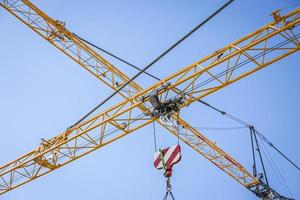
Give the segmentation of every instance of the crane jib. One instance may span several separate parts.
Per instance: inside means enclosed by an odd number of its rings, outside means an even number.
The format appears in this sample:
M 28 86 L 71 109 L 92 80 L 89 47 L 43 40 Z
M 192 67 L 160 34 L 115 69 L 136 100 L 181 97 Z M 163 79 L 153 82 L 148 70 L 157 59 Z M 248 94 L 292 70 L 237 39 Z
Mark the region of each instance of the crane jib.
M 149 94 L 166 83 L 171 84 L 157 94 L 159 98 L 167 100 L 171 97 L 182 95 L 184 103 L 179 105 L 178 109 L 184 108 L 195 101 L 213 93 L 273 63 L 299 51 L 299 29 L 298 31 L 300 9 L 297 9 L 283 16 L 277 15 L 275 21 L 268 24 L 198 61 L 177 72 L 145 90 L 135 83 L 129 83 L 130 89 L 120 91 L 121 96 L 127 99 L 69 129 L 55 137 L 46 141 L 32 151 L 0 168 L 0 194 L 5 193 L 65 165 L 130 133 L 143 127 L 157 119 L 149 118 L 149 114 L 153 111 L 153 107 L 149 101 Z M 86 45 L 80 42 L 77 37 L 67 30 L 64 24 L 52 19 L 27 0 L 20 1 L 2 0 L 0 5 L 34 31 L 77 63 L 110 88 L 117 90 L 124 82 L 130 80 L 127 76 Z M 229 155 L 178 116 L 172 115 L 171 120 L 178 122 L 184 131 L 180 132 L 179 138 L 194 150 L 207 159 L 241 184 L 253 192 L 258 186 L 265 188 L 263 184 Z M 177 132 L 173 127 L 161 125 L 176 136 Z M 225 63 L 231 63 L 226 69 L 221 65 Z M 275 46 L 273 41 L 279 41 Z M 176 91 L 178 87 L 182 92 Z

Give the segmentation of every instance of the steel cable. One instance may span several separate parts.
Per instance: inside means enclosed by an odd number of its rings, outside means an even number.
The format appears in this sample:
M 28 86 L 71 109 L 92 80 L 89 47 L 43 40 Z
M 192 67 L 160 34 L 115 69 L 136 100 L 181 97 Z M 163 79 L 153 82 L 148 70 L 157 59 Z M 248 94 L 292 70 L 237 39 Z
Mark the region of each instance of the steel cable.
M 70 127 L 69 128 L 73 127 L 77 125 L 87 118 L 89 116 L 95 111 L 103 105 L 118 93 L 133 81 L 139 76 L 142 74 L 160 60 L 171 51 L 186 39 L 191 35 L 197 30 L 204 25 L 211 19 L 215 16 L 230 4 L 235 0 L 230 0 L 222 6 L 207 18 L 199 24 L 193 29 L 185 35 L 174 44 L 166 50 L 149 64 L 145 67 L 142 69 L 127 82 L 120 87 L 116 90 L 113 93 L 103 100 L 96 106 L 92 109 L 78 121 Z

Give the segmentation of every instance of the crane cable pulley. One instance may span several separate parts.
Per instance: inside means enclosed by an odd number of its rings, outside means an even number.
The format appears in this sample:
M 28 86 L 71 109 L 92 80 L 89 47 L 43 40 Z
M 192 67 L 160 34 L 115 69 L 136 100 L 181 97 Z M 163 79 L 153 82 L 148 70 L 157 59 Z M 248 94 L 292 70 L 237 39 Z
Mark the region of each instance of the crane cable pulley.
M 170 182 L 170 178 L 172 175 L 172 169 L 173 165 L 177 164 L 181 159 L 181 148 L 179 144 L 179 128 L 178 119 L 179 113 L 177 113 L 177 126 L 173 124 L 172 126 L 177 132 L 178 137 L 177 144 L 166 148 L 157 150 L 157 144 L 156 133 L 155 122 L 153 119 L 153 126 L 154 144 L 155 148 L 154 159 L 154 167 L 157 169 L 161 169 L 163 170 L 163 174 L 166 179 L 166 192 L 164 197 L 163 200 L 167 200 L 169 195 L 173 200 L 175 200 L 174 196 L 172 192 L 172 187 Z

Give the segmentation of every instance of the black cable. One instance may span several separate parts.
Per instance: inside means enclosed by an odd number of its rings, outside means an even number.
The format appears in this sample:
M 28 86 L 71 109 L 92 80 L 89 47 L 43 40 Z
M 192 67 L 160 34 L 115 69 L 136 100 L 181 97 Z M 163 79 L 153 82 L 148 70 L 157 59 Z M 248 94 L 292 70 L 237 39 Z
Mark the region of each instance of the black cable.
M 266 171 L 262 157 L 258 141 L 256 135 L 255 130 L 254 132 L 252 131 L 255 141 L 257 149 L 256 147 L 256 149 L 259 155 L 260 161 L 262 166 L 265 182 L 266 180 L 266 184 L 269 188 L 269 185 Z
M 246 127 L 250 128 L 252 125 L 222 110 L 215 107 L 204 101 L 200 99 L 199 98 L 198 102 L 212 109 L 229 118 L 245 126 Z M 140 68 L 134 65 L 115 55 L 83 39 L 76 35 L 80 40 L 82 40 L 87 43 L 100 50 L 117 59 L 121 61 L 130 66 L 131 66 L 140 71 L 142 71 Z M 255 130 L 258 134 L 258 136 L 262 138 L 273 148 L 280 154 L 289 162 L 295 167 L 299 170 L 300 170 L 300 167 L 298 166 L 285 155 L 277 148 L 264 136 L 256 130 Z M 147 72 L 143 72 L 146 74 L 159 81 L 161 80 L 161 79 Z M 174 88 L 180 92 L 182 92 L 182 91 L 176 88 Z
M 82 38 L 75 34 L 74 35 L 76 36 L 81 40 L 94 47 L 97 49 L 102 51 L 124 63 L 140 71 L 142 70 L 142 69 L 126 61 L 118 56 L 117 56 L 90 42 Z M 227 113 L 212 106 L 206 102 L 202 100 L 197 100 L 197 101 L 219 112 L 224 115 L 227 115 L 227 117 L 231 118 L 239 123 L 243 124 L 245 126 L 250 127 L 251 125 Z M 153 75 L 153 74 L 146 72 L 142 72 L 153 78 L 156 80 L 161 81 L 161 79 L 156 76 Z M 240 63 L 241 65 L 242 66 L 252 61 L 251 59 L 248 59 Z M 297 39 L 299 34 L 296 34 L 292 39 L 292 40 Z M 260 57 L 265 54 L 258 53 L 260 54 L 254 55 L 256 56 L 260 56 Z M 281 44 L 281 43 L 278 44 L 273 47 L 280 45 L 282 46 L 286 44 L 286 43 Z M 174 88 L 178 91 L 184 94 L 184 92 L 176 88 Z M 287 40 L 286 41 L 282 41 L 284 42 L 288 41 L 289 42 L 291 41 Z M 270 52 L 265 53 L 266 54 Z M 247 63 L 242 63 L 245 62 Z
M 77 125 L 81 122 L 92 113 L 105 103 L 117 93 L 125 87 L 137 77 L 141 74 L 144 73 L 150 76 L 155 79 L 160 81 L 160 79 L 151 74 L 145 71 L 149 68 L 163 57 L 182 42 L 184 40 L 188 37 L 198 29 L 205 24 L 212 18 L 235 0 L 230 0 L 211 15 L 197 26 L 191 31 L 183 37 L 177 42 L 168 49 L 162 54 L 143 69 L 141 69 L 132 64 L 117 56 L 91 43 L 80 37 L 74 33 L 73 34 L 79 39 L 96 48 L 115 58 L 140 71 L 138 74 L 137 74 L 124 85 L 107 98 L 99 104 L 87 114 L 74 124 L 67 129 L 69 129 Z
M 284 154 L 275 146 L 274 147 L 273 143 L 269 140 L 261 133 L 254 128 L 254 132 L 261 138 L 271 147 L 287 160 L 289 162 L 297 169 L 300 171 L 300 167 Z M 208 104 L 210 106 L 207 106 L 213 109 L 213 110 L 217 111 L 223 115 L 235 121 L 236 122 L 241 124 L 245 126 L 246 127 L 253 127 L 250 124 L 243 121 L 226 112 Z M 204 104 L 205 105 L 207 105 L 206 101 Z
M 298 34 L 292 37 L 290 38 L 292 39 L 287 39 L 271 47 L 271 48 L 264 52 L 261 52 L 253 56 L 253 58 L 244 60 L 237 65 L 223 71 L 217 74 L 212 77 L 205 80 L 200 83 L 199 83 L 192 89 L 190 91 L 194 90 L 203 86 L 215 80 L 220 77 L 224 76 L 226 73 L 231 72 L 234 70 L 236 70 L 253 61 L 253 59 L 257 59 L 273 51 L 272 49 L 277 48 L 279 48 L 299 38 L 300 33 L 298 33 Z M 185 94 L 188 94 L 188 92 L 185 92 Z
M 117 91 L 115 93 L 119 92 L 120 90 L 126 86 L 138 76 L 142 73 L 144 73 L 148 75 L 157 80 L 161 80 L 148 72 L 145 71 L 154 64 L 184 40 L 201 26 L 205 24 L 208 20 L 218 13 L 220 11 L 217 11 L 216 14 L 214 14 L 207 19 L 207 21 L 205 21 L 197 27 L 175 44 L 171 47 L 159 57 L 142 70 L 141 69 L 122 59 L 110 53 L 103 49 L 100 50 L 115 58 L 125 63 L 130 66 L 131 66 L 140 71 L 141 72 L 135 75 L 137 76 L 134 77 L 126 84 L 121 88 Z M 246 126 L 250 126 L 250 125 L 235 117 L 226 113 L 226 112 L 219 110 L 207 103 L 201 100 L 197 100 L 200 102 L 208 106 L 224 115 L 226 115 L 234 120 L 235 120 L 240 123 L 245 125 Z M 255 131 L 261 135 L 258 136 L 262 137 L 261 136 L 266 139 L 265 141 L 279 153 L 295 166 L 299 171 L 300 169 L 298 166 L 297 166 L 288 158 L 280 151 L 260 133 L 256 130 Z M 87 43 L 95 47 L 94 45 L 74 34 L 77 37 Z M 224 8 L 232 2 L 234 0 L 232 0 L 228 2 L 223 6 Z M 218 9 L 221 11 L 223 8 Z M 95 110 L 98 109 L 97 107 Z M 91 112 L 94 112 L 94 108 L 93 111 Z M 98 49 L 100 48 L 98 47 L 97 47 Z M 76 125 L 79 123 L 75 124 Z
M 230 0 L 222 6 L 207 18 L 198 25 L 188 33 L 185 35 L 169 48 L 166 50 L 149 64 L 135 75 L 130 80 L 120 87 L 105 99 L 100 103 L 96 106 L 89 112 L 85 115 L 78 121 L 70 127 L 69 128 L 73 127 L 79 124 L 80 123 L 95 111 L 100 107 L 103 105 L 118 93 L 130 83 L 147 70 L 156 63 L 167 54 L 182 42 L 197 30 L 205 24 L 212 18 L 220 12 L 226 7 L 234 1 L 235 0 Z
M 129 66 L 130 66 L 139 71 L 142 71 L 142 69 L 123 59 L 121 57 L 117 56 L 114 54 L 98 46 L 86 40 L 74 33 L 73 33 L 77 38 L 86 43 L 99 50 L 116 59 L 128 65 Z M 149 76 L 153 78 L 158 81 L 162 80 L 152 74 L 145 71 L 142 73 L 144 73 Z
M 130 66 L 139 71 L 142 71 L 142 69 L 133 64 L 118 56 L 102 48 L 95 44 L 90 42 L 74 33 L 73 33 L 77 38 L 84 42 L 101 51 L 118 60 Z M 224 115 L 228 115 L 228 117 L 234 118 L 234 117 L 221 110 L 218 109 L 212 106 L 208 103 L 200 99 L 199 98 L 198 102 L 203 104 L 211 108 L 212 109 L 217 111 Z M 163 80 L 152 74 L 145 71 L 142 73 L 144 73 L 149 76 L 158 81 L 159 81 Z M 174 89 L 178 91 L 178 92 L 182 93 L 184 92 L 177 88 Z M 251 126 L 245 124 L 247 123 L 240 121 L 243 125 L 247 126 Z M 236 117 L 235 120 L 238 120 Z
M 142 71 L 144 72 L 142 72 L 158 81 L 161 81 L 161 79 L 156 76 L 155 76 L 152 74 L 142 70 L 142 69 L 133 64 L 118 56 L 96 45 L 90 42 L 74 33 L 73 33 L 77 38 L 90 45 L 99 50 L 116 59 L 128 65 L 141 72 Z M 230 0 L 207 18 L 203 21 L 191 31 L 177 42 L 173 46 L 175 47 L 198 29 L 206 23 L 211 19 L 225 8 L 235 0 Z
M 253 127 L 250 127 L 249 130 L 250 130 L 251 146 L 252 151 L 253 165 L 253 173 L 254 177 L 257 177 L 257 171 L 256 164 L 256 160 L 254 148 L 253 135 Z
M 226 112 L 215 107 L 204 101 L 199 99 L 197 101 L 210 108 L 235 121 L 249 128 L 251 126 L 250 124 L 245 122 L 230 114 L 226 113 Z M 82 38 L 75 34 L 73 34 L 81 40 L 94 47 L 113 57 L 126 64 L 140 71 L 142 71 L 142 69 L 132 64 L 117 56 L 90 42 Z M 267 139 L 260 133 L 256 130 L 255 130 L 258 134 L 258 136 L 265 140 L 265 142 L 271 146 L 273 148 L 289 162 L 295 167 L 299 170 L 300 170 L 300 167 L 298 166 L 285 155 L 277 148 Z M 145 71 L 142 73 L 144 73 L 158 81 L 162 80 L 156 76 Z M 183 92 L 181 90 L 177 89 L 179 92 Z
M 212 106 L 206 102 L 200 100 L 199 102 L 207 106 L 231 119 L 247 127 L 251 127 L 251 125 L 250 124 L 243 121 L 234 116 L 229 114 L 224 111 L 217 108 L 213 106 Z M 255 132 L 258 133 L 258 136 L 263 138 L 267 144 L 268 144 L 273 148 L 289 162 L 295 167 L 299 170 L 300 170 L 300 167 L 298 166 L 285 155 L 276 147 L 264 136 L 255 129 Z M 292 40 L 294 40 L 299 37 L 299 34 L 298 34 L 294 36 Z M 285 41 L 284 40 L 282 44 L 280 43 L 282 46 L 288 43 L 285 42 L 287 41 L 291 42 L 288 40 Z M 275 46 L 277 46 L 276 44 Z M 246 62 L 245 64 L 247 64 Z
M 155 121 L 153 121 L 153 133 L 154 141 L 155 153 L 157 150 L 157 141 L 156 132 Z
M 271 156 L 268 151 L 264 143 L 262 142 L 261 143 L 263 148 L 261 149 L 267 159 L 267 160 L 279 182 L 285 192 L 287 196 L 292 196 L 290 197 L 294 198 L 292 193 L 290 189 L 282 175 L 279 170 L 276 164 Z M 262 141 L 262 138 L 260 138 L 261 140 Z
M 252 125 L 241 120 L 234 116 L 229 114 L 224 111 L 212 106 L 206 102 L 205 102 L 201 100 L 197 102 L 199 102 L 209 107 L 227 117 L 245 126 L 250 128 Z M 269 143 L 267 142 L 268 140 L 265 141 L 272 147 L 289 162 L 299 170 L 300 170 L 299 166 L 298 166 L 293 162 L 278 149 L 270 142 Z M 292 36 L 292 40 L 287 39 L 287 40 L 281 42 L 273 46 L 274 47 L 279 47 L 283 46 L 292 41 L 298 38 L 300 34 L 298 34 L 293 37 Z M 244 65 L 252 61 L 249 59 L 239 63 L 242 64 L 235 68 L 235 69 L 239 68 Z M 260 57 L 267 54 L 268 53 L 272 52 L 270 51 L 265 52 L 267 53 L 262 54 L 260 53 L 254 56 L 255 57 L 259 56 Z M 212 79 L 205 82 L 207 83 L 202 83 L 202 85 L 203 85 L 210 82 Z M 221 72 L 221 73 L 217 75 L 217 77 L 222 76 L 223 72 Z M 257 135 L 261 136 L 265 138 L 266 139 L 261 133 Z M 198 87 L 197 85 L 194 89 L 197 87 Z
M 300 167 L 297 165 L 290 159 L 284 154 L 276 147 L 261 133 L 255 129 L 254 130 L 260 138 L 262 138 L 268 145 L 274 149 L 289 162 L 297 169 L 300 170 Z
M 233 120 L 245 126 L 246 127 L 250 128 L 252 125 L 234 116 L 207 103 L 202 100 L 199 100 L 197 101 L 208 107 Z M 289 162 L 295 167 L 299 170 L 300 170 L 300 167 L 298 166 L 285 155 L 276 147 L 262 134 L 255 129 L 254 129 L 257 134 L 258 132 L 258 136 L 264 138 L 265 141 Z M 284 41 L 283 41 L 278 44 L 274 45 L 274 47 L 280 47 L 285 45 L 290 42 L 292 42 L 288 39 Z M 246 60 L 242 62 L 244 62 L 243 65 L 236 67 L 236 69 L 248 63 L 249 62 L 251 62 L 252 61 L 248 59 L 248 61 Z M 292 36 L 292 40 L 298 39 L 300 34 L 298 34 L 293 37 Z M 255 57 L 258 56 L 260 57 L 265 54 L 258 53 L 260 54 L 255 55 Z M 266 54 L 270 52 L 272 52 L 271 51 L 264 53 Z M 220 75 L 216 75 L 219 76 L 223 75 L 222 74 L 222 72 Z M 196 87 L 198 87 L 197 85 Z
M 297 169 L 300 171 L 300 167 L 294 162 L 284 154 L 275 146 L 274 147 L 273 143 L 269 140 L 261 133 L 256 129 L 253 127 L 254 128 L 254 132 L 261 138 L 271 147 L 287 160 L 289 162 Z M 253 126 L 248 123 L 243 121 L 244 120 L 239 119 L 236 117 L 228 113 L 213 106 L 204 102 L 203 104 L 209 107 L 223 115 L 233 120 L 234 121 L 243 125 L 246 127 L 250 128 Z

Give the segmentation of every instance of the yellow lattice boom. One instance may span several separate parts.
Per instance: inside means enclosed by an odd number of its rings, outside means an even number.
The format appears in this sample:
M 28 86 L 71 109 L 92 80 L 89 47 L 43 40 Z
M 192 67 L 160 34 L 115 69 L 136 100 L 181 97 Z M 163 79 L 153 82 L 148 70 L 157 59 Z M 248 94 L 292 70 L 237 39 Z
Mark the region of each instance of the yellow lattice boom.
M 87 154 L 129 134 L 155 121 L 159 123 L 173 134 L 177 136 L 190 147 L 237 181 L 246 188 L 252 188 L 259 184 L 258 180 L 237 161 L 212 142 L 178 115 L 172 115 L 172 120 L 178 124 L 177 128 L 161 123 L 157 117 L 152 117 L 153 107 L 149 100 L 154 90 L 161 101 L 166 101 L 172 99 L 182 99 L 179 108 L 182 109 L 198 100 L 219 90 L 283 58 L 296 52 L 300 49 L 299 37 L 300 9 L 297 9 L 284 16 L 276 15 L 274 21 L 262 27 L 242 38 L 197 61 L 146 89 L 144 89 L 136 83 L 132 82 L 120 91 L 120 95 L 124 97 L 123 101 L 108 109 L 91 117 L 77 125 L 61 133 L 49 140 L 45 140 L 35 149 L 11 162 L 0 167 L 0 194 L 5 193 L 55 170 Z M 0 0 L 0 5 L 26 25 L 110 88 L 116 90 L 131 79 L 106 60 L 67 29 L 64 23 L 53 19 L 27 0 Z

